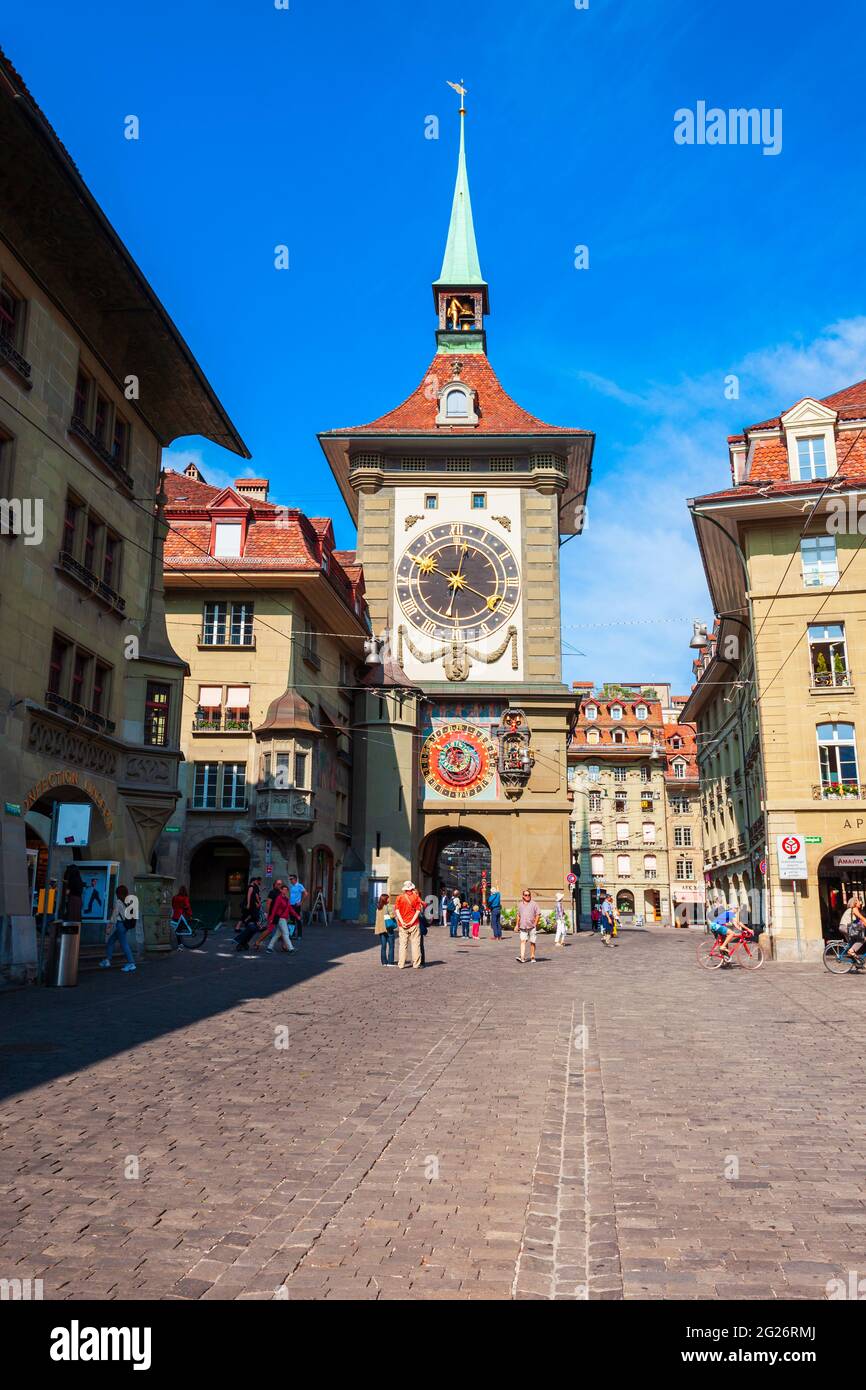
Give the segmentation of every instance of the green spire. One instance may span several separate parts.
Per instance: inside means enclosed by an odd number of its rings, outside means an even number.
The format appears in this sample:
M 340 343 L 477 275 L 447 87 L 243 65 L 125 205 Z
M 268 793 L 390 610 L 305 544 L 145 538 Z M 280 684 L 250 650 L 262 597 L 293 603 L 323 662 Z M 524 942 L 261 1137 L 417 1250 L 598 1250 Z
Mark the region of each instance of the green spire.
M 475 235 L 465 155 L 465 109 L 461 104 L 460 113 L 460 138 L 458 167 L 447 242 L 441 273 L 434 286 L 458 286 L 465 287 L 485 285 L 480 266 Z

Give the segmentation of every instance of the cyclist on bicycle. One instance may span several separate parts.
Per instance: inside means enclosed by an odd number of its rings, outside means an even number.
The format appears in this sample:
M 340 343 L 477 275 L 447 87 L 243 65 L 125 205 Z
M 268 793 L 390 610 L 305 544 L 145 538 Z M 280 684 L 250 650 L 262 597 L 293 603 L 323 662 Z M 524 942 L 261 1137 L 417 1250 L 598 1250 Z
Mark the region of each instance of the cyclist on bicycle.
M 866 918 L 858 894 L 851 897 L 849 904 L 851 912 L 850 921 L 847 930 L 848 947 L 842 956 L 851 959 L 858 971 L 866 970 L 866 963 L 859 958 L 866 945 Z
M 717 912 L 711 929 L 720 942 L 720 954 L 729 961 L 732 950 L 743 937 L 744 927 L 739 918 L 740 909 L 724 908 Z
M 187 889 L 185 885 L 181 885 L 172 899 L 171 908 L 172 924 L 175 930 L 179 928 L 190 931 L 190 920 L 192 916 L 192 911 Z

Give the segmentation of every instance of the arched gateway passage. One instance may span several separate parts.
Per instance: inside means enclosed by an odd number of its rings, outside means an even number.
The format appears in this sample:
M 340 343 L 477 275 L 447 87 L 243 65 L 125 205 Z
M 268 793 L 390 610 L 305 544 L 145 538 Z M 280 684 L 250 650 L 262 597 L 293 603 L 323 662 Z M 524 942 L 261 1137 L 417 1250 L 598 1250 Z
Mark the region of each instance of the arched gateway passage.
M 818 867 L 819 889 L 823 938 L 828 939 L 839 935 L 838 924 L 853 893 L 859 895 L 861 902 L 866 902 L 866 841 L 843 845 L 824 855 Z
M 463 900 L 480 902 L 489 893 L 491 885 L 491 851 L 488 842 L 477 832 L 462 828 L 446 828 L 430 833 L 422 843 L 420 859 L 423 881 L 419 886 L 423 893 L 441 894 L 443 890 L 456 888 Z
M 209 923 L 224 919 L 240 918 L 249 870 L 250 856 L 246 848 L 237 840 L 226 837 L 214 837 L 203 842 L 196 848 L 191 857 L 188 884 L 193 913 Z

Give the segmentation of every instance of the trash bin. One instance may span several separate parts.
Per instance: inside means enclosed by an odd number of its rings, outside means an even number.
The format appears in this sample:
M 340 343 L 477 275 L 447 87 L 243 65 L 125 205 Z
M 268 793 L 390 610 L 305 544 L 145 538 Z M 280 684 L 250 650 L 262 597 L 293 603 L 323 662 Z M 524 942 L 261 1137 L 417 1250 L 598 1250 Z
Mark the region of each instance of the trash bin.
M 80 922 L 70 922 L 57 924 L 57 942 L 52 969 L 51 984 L 57 987 L 72 987 L 77 985 L 80 943 Z

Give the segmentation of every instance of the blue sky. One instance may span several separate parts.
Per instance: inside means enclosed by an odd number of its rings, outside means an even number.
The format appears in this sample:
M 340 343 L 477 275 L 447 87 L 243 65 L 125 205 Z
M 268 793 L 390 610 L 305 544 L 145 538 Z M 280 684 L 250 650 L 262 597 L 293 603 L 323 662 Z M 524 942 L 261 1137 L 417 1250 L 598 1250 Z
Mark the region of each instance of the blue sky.
M 481 263 L 492 290 L 488 350 L 503 384 L 524 406 L 550 422 L 590 428 L 598 434 L 587 532 L 563 551 L 563 639 L 566 679 L 689 679 L 689 619 L 708 616 L 708 599 L 684 498 L 728 483 L 726 436 L 809 393 L 825 394 L 866 376 L 862 62 L 866 18 L 861 0 L 792 8 L 789 0 L 733 0 L 715 7 L 663 0 L 536 0 L 477 0 L 450 10 L 389 0 L 291 0 L 288 12 L 265 0 L 150 0 L 147 6 L 46 0 L 6 14 L 2 42 L 195 353 L 253 453 L 252 473 L 269 476 L 276 499 L 334 517 L 340 544 L 353 544 L 352 526 L 315 440 L 316 430 L 367 421 L 402 400 L 421 378 L 434 349 L 433 281 L 443 252 L 456 162 L 456 101 L 445 80 L 463 78 L 469 88 L 468 159 Z M 713 106 L 782 109 L 782 150 L 769 157 L 757 146 L 676 145 L 673 113 L 701 102 Z M 217 447 L 191 439 L 174 445 L 169 463 L 196 456 L 209 480 L 223 481 L 245 470 Z M 288 244 L 291 269 L 274 270 L 273 248 Z M 577 244 L 589 245 L 589 270 L 573 268 Z M 129 113 L 140 117 L 140 140 L 122 135 Z M 725 399 L 725 377 L 740 377 L 739 400 Z M 440 139 L 424 138 L 429 115 L 440 117 Z

